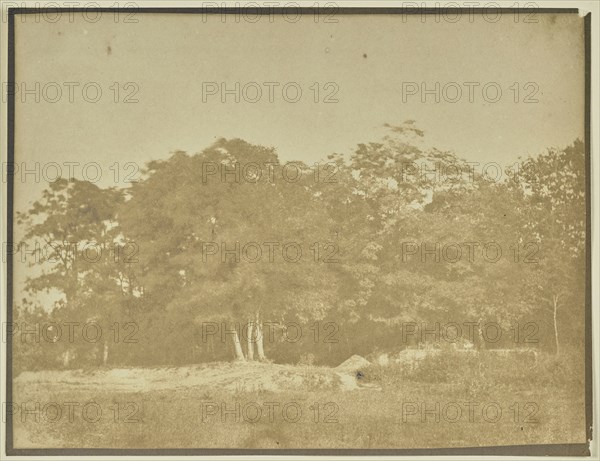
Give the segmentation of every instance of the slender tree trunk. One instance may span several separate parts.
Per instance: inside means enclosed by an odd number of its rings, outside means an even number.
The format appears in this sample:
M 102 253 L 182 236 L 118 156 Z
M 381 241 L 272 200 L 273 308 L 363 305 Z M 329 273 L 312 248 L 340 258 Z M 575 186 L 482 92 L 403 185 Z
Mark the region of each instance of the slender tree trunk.
M 482 349 L 486 348 L 486 342 L 483 334 L 482 325 L 482 318 L 480 317 L 478 321 L 478 326 L 477 324 L 478 332 L 478 336 L 479 348 Z
M 557 320 L 558 303 L 559 299 L 559 295 L 553 295 L 553 324 L 554 328 L 555 346 L 555 354 L 558 356 L 560 352 L 558 335 Z
M 259 361 L 263 361 L 267 359 L 266 358 L 264 350 L 263 335 L 263 329 L 262 324 L 260 321 L 259 312 L 256 315 L 256 322 L 255 327 L 256 333 L 256 337 L 257 353 Z
M 107 364 L 108 359 L 109 355 L 109 348 L 108 343 L 105 339 L 103 349 L 103 365 L 106 366 Z
M 69 367 L 71 359 L 71 353 L 70 349 L 67 349 L 63 357 L 63 365 L 65 368 Z
M 234 328 L 232 337 L 234 346 L 235 355 L 236 360 L 245 361 L 245 358 L 243 353 L 239 336 L 237 330 Z
M 254 325 L 252 319 L 248 319 L 247 328 L 246 330 L 247 334 L 247 340 L 246 338 L 247 346 L 247 358 L 250 362 L 254 360 L 254 341 L 253 337 Z

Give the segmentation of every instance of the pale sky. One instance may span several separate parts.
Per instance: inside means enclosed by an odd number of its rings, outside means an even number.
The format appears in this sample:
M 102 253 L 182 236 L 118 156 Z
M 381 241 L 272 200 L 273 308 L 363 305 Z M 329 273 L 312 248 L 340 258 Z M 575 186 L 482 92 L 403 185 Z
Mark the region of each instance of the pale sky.
M 143 165 L 147 160 L 165 158 L 173 151 L 199 152 L 219 137 L 238 137 L 257 144 L 276 147 L 282 160 L 319 161 L 334 152 L 349 154 L 357 143 L 380 140 L 387 132 L 382 126 L 414 119 L 430 144 L 473 161 L 506 164 L 516 161 L 518 156 L 538 153 L 551 146 L 563 147 L 584 134 L 584 60 L 583 19 L 576 14 L 562 15 L 537 14 L 537 23 L 516 22 L 511 14 L 492 24 L 476 14 L 471 24 L 466 17 L 455 23 L 395 15 L 336 15 L 337 23 L 315 23 L 311 16 L 292 24 L 279 16 L 254 23 L 196 15 L 172 14 L 136 14 L 137 23 L 116 22 L 112 14 L 106 13 L 94 24 L 77 15 L 71 21 L 66 14 L 57 22 L 16 19 L 16 81 L 30 89 L 53 81 L 64 89 L 55 104 L 28 94 L 24 103 L 16 96 L 15 163 L 97 162 L 103 167 L 101 185 L 114 185 L 114 171 L 108 167 L 119 161 L 122 178 L 126 161 Z M 223 104 L 219 95 L 203 97 L 203 82 L 225 83 L 229 89 L 255 81 L 264 91 L 257 103 L 235 102 L 231 94 Z M 435 101 L 431 95 L 424 104 L 420 94 L 402 97 L 406 82 L 425 83 L 429 88 L 454 82 L 464 90 L 459 102 Z M 38 198 L 46 183 L 35 184 L 32 176 L 23 184 L 18 176 L 15 182 L 15 209 L 22 210 L 27 202 Z M 87 82 L 96 82 L 103 92 L 99 103 L 85 102 L 81 89 Z M 296 82 L 303 92 L 298 103 L 285 102 L 281 89 L 287 82 Z M 501 88 L 502 94 L 498 103 L 485 102 L 481 88 L 490 81 Z M 314 82 L 318 82 L 321 100 L 335 87 L 330 82 L 337 87 L 337 103 L 314 103 Z M 137 86 L 137 103 L 125 104 L 121 100 Z M 279 82 L 271 102 L 264 82 Z M 71 104 L 65 82 L 77 82 Z M 119 104 L 114 102 L 113 82 L 120 82 Z M 476 82 L 473 103 L 464 82 Z M 522 102 L 533 90 L 538 103 Z M 55 97 L 54 89 L 47 87 L 49 99 Z M 515 99 L 515 81 L 519 88 L 518 103 Z M 128 81 L 136 85 L 123 88 Z
M 63 95 L 55 104 L 30 97 L 23 104 L 17 96 L 16 161 L 97 161 L 103 164 L 130 161 L 142 164 L 151 159 L 164 158 L 177 148 L 192 153 L 201 150 L 218 137 L 239 137 L 251 142 L 276 147 L 284 160 L 316 161 L 335 151 L 347 154 L 357 143 L 378 140 L 384 133 L 383 123 L 397 124 L 413 118 L 431 143 L 474 161 L 509 161 L 523 154 L 536 153 L 550 146 L 564 146 L 583 133 L 583 19 L 575 15 L 537 15 L 538 24 L 515 23 L 511 14 L 492 25 L 476 15 L 472 24 L 465 18 L 455 24 L 430 20 L 423 23 L 420 16 L 380 15 L 336 15 L 337 23 L 315 24 L 311 16 L 291 24 L 278 16 L 253 23 L 177 14 L 137 14 L 138 24 L 115 23 L 113 16 L 106 12 L 97 23 L 86 22 L 77 14 L 71 23 L 66 16 L 55 23 L 16 20 L 17 80 L 29 86 L 54 82 L 63 86 Z M 224 82 L 229 88 L 255 81 L 264 89 L 260 101 L 235 103 L 231 95 L 224 104 L 218 95 L 202 97 L 202 82 Z M 460 101 L 435 103 L 431 95 L 424 104 L 419 94 L 403 98 L 403 83 L 425 83 L 429 89 L 455 81 L 464 90 Z M 132 90 L 121 88 L 128 81 L 137 85 L 136 104 L 113 103 L 112 83 L 120 82 L 120 100 Z M 334 87 L 322 88 L 328 81 L 337 84 L 337 103 L 315 103 L 311 85 L 318 81 L 322 98 Z M 88 82 L 97 82 L 103 91 L 100 101 L 94 104 L 83 100 L 81 87 Z M 285 102 L 280 88 L 288 82 L 296 82 L 304 92 L 298 103 Z M 488 82 L 497 83 L 503 92 L 498 103 L 485 102 L 481 88 Z M 274 93 L 275 102 L 269 102 L 267 82 L 280 82 Z M 72 104 L 64 82 L 78 82 Z M 465 82 L 478 82 L 471 104 Z M 520 88 L 518 104 L 514 102 L 515 92 L 509 88 L 516 82 Z M 538 103 L 521 102 L 533 90 Z M 454 89 L 448 88 L 450 98 L 455 96 Z M 49 99 L 55 92 L 48 86 Z

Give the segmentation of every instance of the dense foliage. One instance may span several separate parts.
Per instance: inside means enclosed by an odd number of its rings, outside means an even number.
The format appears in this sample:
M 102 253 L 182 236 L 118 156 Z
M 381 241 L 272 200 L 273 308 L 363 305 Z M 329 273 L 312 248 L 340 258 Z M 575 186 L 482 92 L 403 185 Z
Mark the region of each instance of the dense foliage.
M 85 181 L 61 179 L 51 184 L 31 209 L 17 216 L 26 232 L 23 244 L 41 243 L 45 250 L 35 262 L 41 268 L 27 280 L 28 295 L 14 310 L 14 323 L 43 325 L 64 323 L 97 324 L 103 333 L 102 340 L 26 342 L 16 333 L 15 350 L 18 367 L 179 364 L 232 359 L 236 356 L 234 330 L 241 343 L 237 358 L 329 364 L 337 364 L 356 352 L 364 356 L 377 350 L 397 351 L 420 342 L 440 342 L 440 335 L 406 337 L 406 325 L 460 324 L 466 338 L 468 325 L 475 325 L 470 341 L 475 348 L 512 348 L 526 346 L 557 354 L 564 348 L 582 351 L 585 294 L 585 175 L 583 143 L 578 140 L 565 149 L 552 149 L 503 172 L 503 180 L 495 180 L 452 153 L 421 147 L 422 132 L 409 121 L 380 141 L 358 145 L 350 158 L 335 153 L 318 165 L 282 163 L 274 149 L 252 145 L 240 139 L 221 139 L 195 156 L 176 151 L 166 160 L 147 163 L 143 179 L 129 188 L 102 188 Z M 505 333 L 498 342 L 483 341 L 481 328 L 491 321 Z M 50 290 L 63 294 L 56 306 L 40 306 L 35 293 Z M 264 350 L 247 342 L 248 332 L 252 338 L 262 337 Z M 523 338 L 529 334 L 536 342 L 526 343 Z

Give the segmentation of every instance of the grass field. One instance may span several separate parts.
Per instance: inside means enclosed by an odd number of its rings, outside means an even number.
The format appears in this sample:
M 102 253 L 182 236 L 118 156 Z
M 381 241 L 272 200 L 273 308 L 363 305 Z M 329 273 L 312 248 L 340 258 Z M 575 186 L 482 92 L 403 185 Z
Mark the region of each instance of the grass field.
M 558 366 L 553 358 L 543 359 L 541 366 L 517 368 L 511 363 L 487 363 L 479 357 L 477 371 L 462 359 L 462 367 L 453 366 L 452 357 L 440 357 L 418 370 L 407 371 L 398 367 L 368 366 L 355 375 L 357 386 L 348 386 L 345 382 L 349 375 L 331 368 L 288 365 L 219 363 L 180 368 L 25 373 L 15 380 L 14 409 L 15 447 L 172 448 L 387 448 L 456 447 L 585 442 L 583 376 L 565 368 L 558 376 L 553 370 Z M 257 382 L 257 376 L 265 377 L 258 386 L 248 386 Z

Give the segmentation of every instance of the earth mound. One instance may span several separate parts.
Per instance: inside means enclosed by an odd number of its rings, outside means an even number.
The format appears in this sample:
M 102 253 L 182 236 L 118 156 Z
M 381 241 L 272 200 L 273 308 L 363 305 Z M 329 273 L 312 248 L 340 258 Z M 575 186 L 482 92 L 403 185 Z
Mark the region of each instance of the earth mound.
M 371 365 L 369 361 L 362 357 L 358 355 L 353 355 L 341 364 L 336 367 L 336 371 L 356 372 Z

